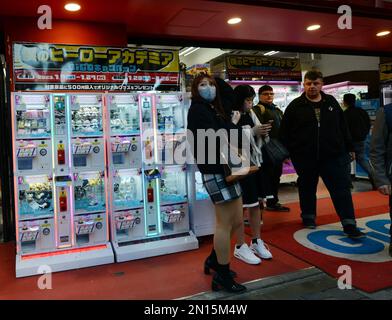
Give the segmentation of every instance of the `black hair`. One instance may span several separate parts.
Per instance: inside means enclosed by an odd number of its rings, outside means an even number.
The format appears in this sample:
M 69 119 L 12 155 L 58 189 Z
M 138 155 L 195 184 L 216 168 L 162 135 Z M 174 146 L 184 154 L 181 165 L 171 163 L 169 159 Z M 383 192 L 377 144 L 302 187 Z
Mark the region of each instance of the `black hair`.
M 343 102 L 349 107 L 355 107 L 356 97 L 354 94 L 350 93 L 346 94 L 344 94 L 343 98 Z
M 255 96 L 255 92 L 253 88 L 249 85 L 239 85 L 234 88 L 235 100 L 235 110 L 242 111 L 243 105 L 244 102 L 246 98 L 252 98 Z
M 221 99 L 221 84 L 218 85 L 215 79 L 209 75 L 205 73 L 199 73 L 194 79 L 192 83 L 191 90 L 192 100 L 203 100 L 198 90 L 198 87 L 201 81 L 206 78 L 216 87 L 216 97 L 211 103 L 215 108 L 215 109 L 220 116 L 227 120 L 229 119 L 226 112 L 225 112 Z
M 321 72 L 317 70 L 309 70 L 311 71 L 307 71 L 304 76 L 304 80 L 306 79 L 314 81 L 318 79 L 323 79 L 323 76 Z
M 273 88 L 271 86 L 267 85 L 264 85 L 260 87 L 258 91 L 259 96 L 260 95 L 265 91 L 273 91 Z

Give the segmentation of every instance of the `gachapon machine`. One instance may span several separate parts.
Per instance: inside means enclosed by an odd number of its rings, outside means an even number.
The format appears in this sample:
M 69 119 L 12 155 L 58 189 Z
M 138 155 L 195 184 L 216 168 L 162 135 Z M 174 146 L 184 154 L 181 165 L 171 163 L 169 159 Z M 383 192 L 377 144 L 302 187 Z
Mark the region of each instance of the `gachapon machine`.
M 215 211 L 214 206 L 209 196 L 207 191 L 203 185 L 202 176 L 195 163 L 194 165 L 189 165 L 188 174 L 189 205 L 190 217 L 190 222 L 191 228 L 197 237 L 209 235 L 213 234 L 215 229 Z
M 74 162 L 73 155 L 79 154 L 72 145 L 72 138 L 72 114 L 70 108 L 70 96 L 63 94 L 39 93 L 12 93 L 12 118 L 14 165 L 15 199 L 15 208 L 17 239 L 16 276 L 20 277 L 38 274 L 41 265 L 49 266 L 53 272 L 113 262 L 113 255 L 106 230 L 100 240 L 83 241 L 85 245 L 90 245 L 89 251 L 80 250 L 76 231 L 74 227 L 75 215 L 80 213 L 75 211 L 74 187 L 73 174 L 84 174 L 83 170 L 73 170 L 84 164 L 82 160 L 76 160 L 77 166 L 73 166 Z M 94 136 L 92 130 L 87 130 L 89 138 L 93 139 L 91 150 L 98 145 L 97 141 L 103 136 Z M 102 214 L 102 229 L 105 230 L 106 209 L 100 209 L 98 214 Z M 94 170 L 96 162 L 96 158 L 92 162 L 86 161 Z M 104 186 L 100 185 L 101 196 L 105 198 Z M 87 153 L 88 147 L 83 146 L 83 154 Z M 103 159 L 105 154 L 103 149 L 101 155 Z M 106 171 L 103 167 L 100 172 Z M 98 199 L 100 194 L 96 192 Z M 93 149 L 92 154 L 96 154 Z
M 109 218 L 107 204 L 108 197 L 106 190 L 107 186 L 106 161 L 105 129 L 103 96 L 100 94 L 71 94 L 69 97 L 69 105 L 71 120 L 72 180 L 73 181 L 72 190 L 74 217 L 73 221 L 74 245 L 77 247 L 81 247 L 103 245 L 107 245 L 109 240 Z
M 50 94 L 34 94 L 12 93 L 12 121 L 13 143 L 13 159 L 15 198 L 15 217 L 17 246 L 16 267 L 16 276 L 23 276 L 35 263 L 29 263 L 26 259 L 41 253 L 56 250 L 55 235 L 55 213 L 52 150 L 52 127 L 51 118 L 52 102 Z
M 111 229 L 112 241 L 116 254 L 117 260 L 119 260 L 119 252 L 123 246 L 133 241 L 144 237 L 144 215 L 142 177 L 142 161 L 140 131 L 140 120 L 138 98 L 138 94 L 107 94 L 105 98 L 108 116 L 108 128 L 109 133 L 107 137 L 108 147 L 109 171 L 109 186 L 111 221 Z
M 193 249 L 198 247 L 197 239 L 189 229 L 189 223 L 187 203 L 186 166 L 177 163 L 173 168 L 163 165 L 164 161 L 174 165 L 172 160 L 174 152 L 173 147 L 179 143 L 168 143 L 181 139 L 176 135 L 184 133 L 184 111 L 182 107 L 182 96 L 176 93 L 171 95 L 146 94 L 142 93 L 137 95 L 107 95 L 108 115 L 119 115 L 117 109 L 121 108 L 130 114 L 130 124 L 138 122 L 137 131 L 130 132 L 118 132 L 118 120 L 110 117 L 110 160 L 111 182 L 112 238 L 117 261 L 124 261 L 152 256 Z M 127 109 L 122 107 L 128 105 Z

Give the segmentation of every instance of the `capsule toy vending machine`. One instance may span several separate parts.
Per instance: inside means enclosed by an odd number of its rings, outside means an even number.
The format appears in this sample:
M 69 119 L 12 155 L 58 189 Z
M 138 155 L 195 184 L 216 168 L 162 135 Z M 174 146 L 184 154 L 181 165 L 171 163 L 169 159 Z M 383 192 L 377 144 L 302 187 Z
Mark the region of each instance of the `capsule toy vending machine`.
M 142 93 L 138 95 L 112 95 L 107 98 L 108 112 L 112 114 L 111 123 L 110 147 L 111 153 L 110 160 L 112 192 L 111 206 L 112 214 L 112 240 L 117 262 L 119 262 L 166 254 L 198 248 L 198 241 L 189 228 L 186 181 L 186 167 L 182 165 L 165 165 L 164 151 L 165 128 L 170 131 L 171 143 L 176 131 L 176 126 L 180 127 L 184 135 L 184 117 L 182 111 L 164 110 L 168 107 L 165 98 L 161 99 L 159 94 Z M 119 122 L 115 119 L 120 117 L 120 109 L 124 104 L 128 105 L 123 109 L 128 110 L 131 124 L 138 122 L 139 127 L 132 126 L 131 132 L 116 132 Z M 174 150 L 166 148 L 166 154 L 172 154 Z M 182 101 L 176 100 L 179 110 Z M 123 155 L 118 155 L 118 150 L 124 150 Z M 135 105 L 136 96 L 138 104 Z
M 51 272 L 66 270 L 113 262 L 113 254 L 109 243 L 108 251 L 102 246 L 107 246 L 108 241 L 99 248 L 84 250 L 78 247 L 77 237 L 74 226 L 75 216 L 75 206 L 74 193 L 71 124 L 72 120 L 69 105 L 69 96 L 62 94 L 38 93 L 12 93 L 12 99 L 14 158 L 15 206 L 17 242 L 16 271 L 16 276 L 20 277 L 39 274 L 41 266 L 48 266 Z
M 114 257 L 109 237 L 108 191 L 107 193 L 108 180 L 106 166 L 106 150 L 105 135 L 106 131 L 105 118 L 105 108 L 102 94 L 70 94 L 68 98 L 71 122 L 70 139 L 72 188 L 71 193 L 71 208 L 73 212 L 72 226 L 73 246 L 80 249 L 83 253 L 83 257 L 86 262 L 92 265 L 104 264 L 114 262 Z
M 12 93 L 12 117 L 14 182 L 16 238 L 16 276 L 19 277 L 37 274 L 38 269 L 42 262 L 40 258 L 41 254 L 56 251 L 55 201 L 54 194 L 52 144 L 52 127 L 51 122 L 52 98 L 50 94 L 34 94 Z
M 109 134 L 107 138 L 109 166 L 109 185 L 111 221 L 111 238 L 116 260 L 118 262 L 132 259 L 133 248 L 132 244 L 140 240 L 145 238 L 144 202 L 142 165 L 141 136 L 138 98 L 138 94 L 107 94 L 105 97 L 107 108 Z
M 159 139 L 158 150 L 158 156 L 160 165 L 160 210 L 162 226 L 162 233 L 168 236 L 176 234 L 181 235 L 177 241 L 179 245 L 183 242 L 191 247 L 198 248 L 198 243 L 194 234 L 190 229 L 188 177 L 189 169 L 186 160 L 186 142 L 185 103 L 183 93 L 177 92 L 175 93 L 166 93 L 156 94 L 155 104 L 156 104 L 158 135 Z

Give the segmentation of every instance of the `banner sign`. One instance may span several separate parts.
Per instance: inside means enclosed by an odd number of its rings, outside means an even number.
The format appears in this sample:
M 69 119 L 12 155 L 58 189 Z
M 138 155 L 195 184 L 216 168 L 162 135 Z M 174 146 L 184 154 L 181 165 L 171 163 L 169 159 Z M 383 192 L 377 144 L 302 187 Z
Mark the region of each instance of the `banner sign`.
M 381 64 L 380 65 L 380 81 L 388 81 L 392 80 L 392 62 L 387 63 Z
M 13 48 L 14 91 L 39 90 L 44 91 L 53 90 L 114 91 L 140 91 L 161 90 L 165 91 L 178 90 L 179 86 L 179 58 L 177 50 L 142 48 L 122 48 L 87 46 L 62 45 L 35 43 L 14 43 Z
M 203 73 L 207 74 L 211 74 L 210 65 L 208 64 L 197 64 L 187 68 L 186 73 L 192 76 L 196 76 L 198 74 Z
M 267 80 L 278 80 L 301 81 L 301 68 L 299 59 L 294 59 L 274 58 L 262 56 L 231 55 L 230 55 L 226 55 L 226 70 L 229 80 L 246 80 L 250 81 Z

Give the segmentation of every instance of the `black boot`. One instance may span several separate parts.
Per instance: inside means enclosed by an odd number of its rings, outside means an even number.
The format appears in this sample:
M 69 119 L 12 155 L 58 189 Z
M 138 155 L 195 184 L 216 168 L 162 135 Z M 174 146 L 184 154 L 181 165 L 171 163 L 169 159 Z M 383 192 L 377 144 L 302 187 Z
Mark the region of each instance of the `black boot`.
M 211 274 L 210 273 L 210 269 L 214 270 L 216 273 L 218 268 L 218 263 L 216 253 L 214 249 L 212 249 L 210 256 L 207 257 L 204 264 L 204 273 L 207 275 Z M 230 270 L 230 273 L 233 278 L 237 276 L 236 272 L 232 270 Z
M 246 290 L 246 287 L 234 281 L 234 280 L 230 273 L 229 264 L 223 265 L 218 264 L 218 269 L 216 273 L 214 275 L 212 282 L 212 289 L 213 291 L 217 291 L 221 289 L 224 289 L 229 292 L 234 293 L 238 293 L 242 292 Z

